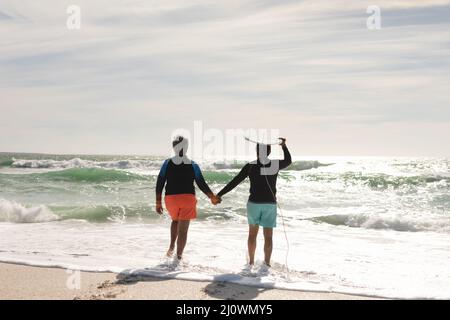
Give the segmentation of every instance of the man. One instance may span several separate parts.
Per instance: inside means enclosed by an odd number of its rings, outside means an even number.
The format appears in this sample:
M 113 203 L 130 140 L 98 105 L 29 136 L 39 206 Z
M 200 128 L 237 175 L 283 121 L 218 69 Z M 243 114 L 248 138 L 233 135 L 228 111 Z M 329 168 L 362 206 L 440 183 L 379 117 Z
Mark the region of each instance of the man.
M 254 258 L 256 249 L 257 237 L 260 226 L 263 227 L 264 241 L 264 252 L 265 256 L 264 261 L 267 267 L 270 267 L 270 263 L 273 245 L 272 239 L 273 233 L 273 228 L 276 227 L 277 208 L 276 197 L 276 183 L 279 170 L 286 168 L 292 163 L 291 156 L 286 145 L 286 139 L 280 138 L 284 156 L 284 160 L 269 160 L 268 157 L 271 151 L 271 145 L 257 144 L 257 160 L 246 164 L 242 169 L 237 176 L 232 179 L 217 195 L 219 199 L 224 195 L 233 189 L 246 178 L 249 177 L 250 181 L 250 194 L 247 206 L 247 215 L 249 227 L 248 244 L 249 264 L 251 268 L 254 264 Z
M 156 210 L 158 214 L 163 214 L 162 201 L 162 192 L 165 185 L 165 205 L 172 219 L 170 235 L 171 234 L 170 246 L 167 252 L 167 256 L 172 257 L 176 242 L 178 251 L 176 253 L 178 260 L 181 260 L 186 243 L 189 226 L 191 220 L 196 218 L 196 206 L 197 200 L 195 194 L 194 180 L 202 192 L 206 194 L 213 204 L 217 204 L 221 201 L 214 195 L 205 181 L 198 165 L 194 162 L 187 158 L 186 154 L 188 146 L 188 140 L 183 137 L 179 136 L 172 143 L 175 152 L 175 156 L 164 161 L 159 173 L 156 186 Z

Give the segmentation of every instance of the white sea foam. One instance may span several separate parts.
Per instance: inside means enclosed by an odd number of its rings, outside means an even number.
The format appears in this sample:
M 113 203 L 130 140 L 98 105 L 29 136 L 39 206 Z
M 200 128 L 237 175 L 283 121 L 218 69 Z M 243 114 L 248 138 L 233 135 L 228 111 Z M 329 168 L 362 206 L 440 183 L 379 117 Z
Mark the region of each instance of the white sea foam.
M 448 217 L 430 216 L 418 218 L 398 215 L 384 216 L 377 214 L 338 214 L 334 215 L 329 215 L 311 218 L 312 221 L 326 223 L 338 226 L 345 226 L 357 228 L 377 229 L 381 229 L 410 232 L 427 231 L 450 233 L 450 220 Z
M 78 158 L 74 158 L 69 160 L 61 160 L 43 159 L 39 160 L 29 159 L 25 160 L 15 159 L 10 167 L 17 168 L 51 169 L 60 169 L 83 168 L 94 168 L 117 169 L 155 169 L 160 167 L 162 162 L 161 161 L 147 160 L 124 160 L 102 161 L 86 160 Z
M 0 199 L 0 222 L 26 223 L 34 223 L 47 222 L 52 221 L 59 220 L 59 217 L 53 213 L 50 209 L 43 205 L 32 207 L 27 208 L 22 205 L 21 204 L 3 199 Z
M 74 158 L 69 160 L 37 159 L 13 159 L 12 168 L 29 169 L 60 169 L 83 168 L 125 169 L 128 170 L 156 170 L 160 168 L 162 164 L 163 160 L 115 160 L 107 161 L 89 160 L 78 158 Z M 212 170 L 235 169 L 241 169 L 245 161 L 228 161 L 230 162 L 208 160 L 199 161 L 202 165 L 202 170 Z M 306 170 L 329 165 L 327 164 L 323 164 L 316 160 L 296 161 L 290 166 L 289 170 Z
M 0 261 L 46 266 L 53 266 L 90 271 L 110 271 L 119 273 L 118 278 L 137 277 L 155 276 L 165 278 L 224 281 L 269 288 L 338 292 L 396 298 L 450 298 L 450 274 L 447 266 L 450 256 L 448 249 L 449 236 L 430 233 L 424 238 L 423 234 L 349 228 L 345 231 L 326 225 L 304 224 L 300 233 L 297 228 L 287 228 L 291 247 L 288 258 L 290 273 L 288 278 L 284 265 L 286 246 L 281 229 L 275 229 L 274 240 L 273 268 L 267 273 L 257 269 L 250 274 L 242 272 L 246 259 L 246 225 L 239 223 L 235 225 L 194 222 L 191 227 L 188 244 L 185 253 L 186 262 L 180 265 L 171 264 L 164 256 L 169 239 L 169 222 L 163 219 L 153 224 L 89 224 L 78 221 L 66 221 L 57 223 L 35 224 L 33 230 L 22 224 L 0 224 L 2 239 L 0 246 Z M 258 239 L 257 262 L 262 260 L 262 237 Z

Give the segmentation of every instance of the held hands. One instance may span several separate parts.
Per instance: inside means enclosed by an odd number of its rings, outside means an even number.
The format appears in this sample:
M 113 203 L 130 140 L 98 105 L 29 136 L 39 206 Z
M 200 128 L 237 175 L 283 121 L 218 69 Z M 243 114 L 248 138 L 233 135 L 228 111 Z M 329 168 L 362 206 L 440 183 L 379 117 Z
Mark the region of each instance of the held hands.
M 221 203 L 222 199 L 218 196 L 213 194 L 210 198 L 211 202 L 213 205 L 217 205 L 217 204 Z

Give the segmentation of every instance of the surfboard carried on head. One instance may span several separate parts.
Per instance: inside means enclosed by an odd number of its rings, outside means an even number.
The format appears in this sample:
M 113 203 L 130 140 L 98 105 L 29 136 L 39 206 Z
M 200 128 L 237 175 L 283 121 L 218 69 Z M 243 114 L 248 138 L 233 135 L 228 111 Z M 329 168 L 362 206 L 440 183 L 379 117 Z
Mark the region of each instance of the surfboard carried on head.
M 267 142 L 257 141 L 248 137 L 244 137 L 245 140 L 252 143 L 266 145 L 278 145 L 281 143 L 279 142 Z M 281 140 L 283 139 L 279 138 L 277 139 Z

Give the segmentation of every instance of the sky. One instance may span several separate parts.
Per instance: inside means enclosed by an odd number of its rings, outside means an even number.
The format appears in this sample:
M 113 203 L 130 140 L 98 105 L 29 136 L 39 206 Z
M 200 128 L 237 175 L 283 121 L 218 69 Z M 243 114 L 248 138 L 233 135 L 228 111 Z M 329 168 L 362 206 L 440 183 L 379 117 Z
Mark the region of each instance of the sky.
M 294 155 L 366 156 L 415 156 L 448 157 L 450 151 L 450 0 L 295 1 L 291 0 L 85 0 L 21 0 L 0 0 L 0 151 L 80 154 L 166 154 L 174 130 L 182 128 L 193 131 L 195 121 L 200 121 L 205 130 L 260 129 L 277 129 L 285 137 Z M 67 7 L 74 4 L 81 8 L 81 29 L 67 29 Z M 368 5 L 377 5 L 381 11 L 381 27 L 378 31 L 367 28 L 366 22 L 371 14 L 366 12 Z

